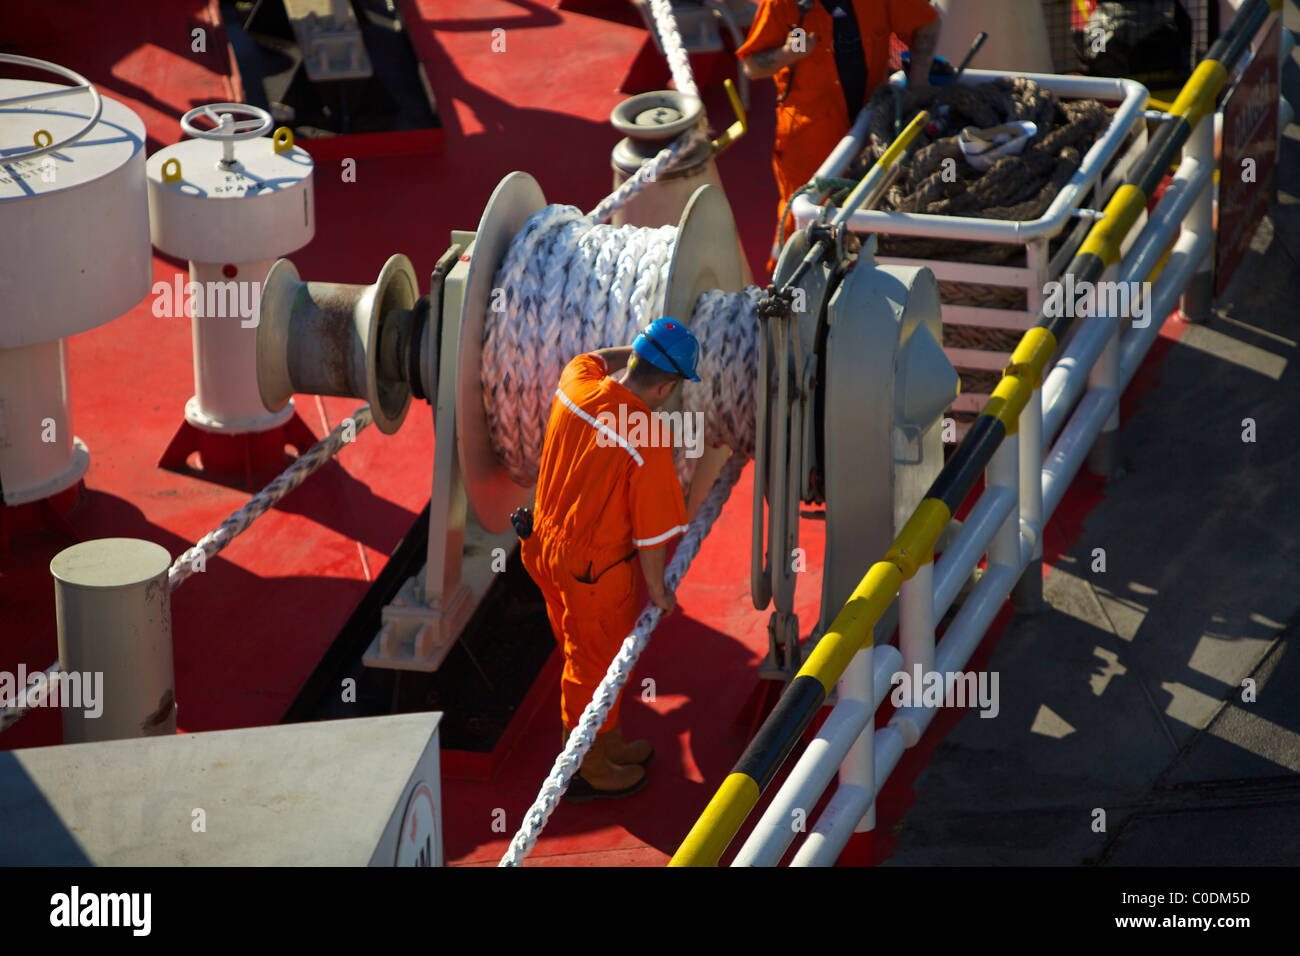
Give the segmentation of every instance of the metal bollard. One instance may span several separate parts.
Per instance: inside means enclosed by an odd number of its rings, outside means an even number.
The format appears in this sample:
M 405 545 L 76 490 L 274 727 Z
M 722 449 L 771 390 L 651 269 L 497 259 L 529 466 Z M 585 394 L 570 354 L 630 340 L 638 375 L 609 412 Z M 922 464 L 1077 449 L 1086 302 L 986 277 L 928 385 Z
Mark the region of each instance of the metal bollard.
M 58 700 L 62 711 L 64 743 L 72 743 L 175 734 L 176 726 L 170 596 L 167 572 L 172 562 L 168 551 L 156 543 L 130 538 L 106 538 L 83 542 L 61 551 L 49 564 L 55 583 L 61 697 L 71 695 L 73 700 Z

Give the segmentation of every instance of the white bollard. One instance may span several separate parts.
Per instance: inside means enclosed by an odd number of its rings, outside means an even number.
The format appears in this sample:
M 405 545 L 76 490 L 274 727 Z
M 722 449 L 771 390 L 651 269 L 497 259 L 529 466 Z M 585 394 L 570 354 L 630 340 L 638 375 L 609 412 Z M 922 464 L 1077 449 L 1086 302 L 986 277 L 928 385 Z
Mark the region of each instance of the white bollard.
M 154 543 L 132 538 L 106 538 L 83 542 L 61 551 L 49 564 L 54 579 L 60 668 L 59 685 L 60 699 L 49 698 L 62 709 L 64 743 L 72 743 L 175 734 L 176 722 L 169 585 L 167 572 L 173 562 L 167 550 Z

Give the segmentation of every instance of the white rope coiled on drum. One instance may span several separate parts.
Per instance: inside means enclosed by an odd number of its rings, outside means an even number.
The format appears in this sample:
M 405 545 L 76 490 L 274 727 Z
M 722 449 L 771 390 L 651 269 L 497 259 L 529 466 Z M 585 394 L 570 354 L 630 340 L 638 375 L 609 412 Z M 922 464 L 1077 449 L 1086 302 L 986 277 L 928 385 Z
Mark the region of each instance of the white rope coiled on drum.
M 519 866 L 536 844 L 546 824 L 590 748 L 614 701 L 628 679 L 662 614 L 658 607 L 649 604 L 640 614 L 632 632 L 623 642 L 568 740 L 498 866 L 503 867 Z M 665 585 L 675 591 L 717 518 L 747 461 L 745 457 L 733 455 L 727 462 L 694 519 L 689 526 L 665 572 Z
M 596 223 L 572 206 L 551 205 L 531 215 L 512 242 L 494 280 L 494 292 L 485 317 L 481 370 L 485 408 L 493 450 L 515 482 L 527 488 L 536 482 L 552 398 L 565 364 L 577 355 L 601 348 L 628 345 L 640 330 L 662 314 L 677 227 L 612 226 Z M 680 316 L 700 340 L 699 382 L 682 384 L 682 410 L 703 414 L 705 443 L 730 447 L 745 458 L 753 456 L 759 333 L 756 307 L 761 291 L 753 286 L 740 293 L 710 291 L 699 298 L 691 316 Z M 687 472 L 694 463 L 682 459 Z

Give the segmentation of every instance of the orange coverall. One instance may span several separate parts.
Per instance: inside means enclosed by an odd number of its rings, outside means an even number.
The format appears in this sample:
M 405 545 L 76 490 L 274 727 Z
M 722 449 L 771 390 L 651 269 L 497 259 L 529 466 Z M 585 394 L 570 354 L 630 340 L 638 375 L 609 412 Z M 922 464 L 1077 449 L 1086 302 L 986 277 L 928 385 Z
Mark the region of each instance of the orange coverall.
M 811 54 L 774 75 L 779 98 L 790 88 L 789 95 L 776 107 L 776 129 L 773 164 L 779 192 L 778 223 L 788 201 L 799 187 L 809 182 L 820 165 L 849 130 L 852 118 L 848 114 L 834 55 L 832 18 L 820 1 L 815 0 L 803 19 L 802 30 L 817 36 Z M 867 73 L 866 98 L 887 78 L 891 32 L 910 47 L 915 30 L 936 20 L 937 13 L 927 0 L 852 0 L 863 42 Z M 748 37 L 736 53 L 742 60 L 758 52 L 782 47 L 800 19 L 796 0 L 762 0 Z M 793 215 L 786 220 L 785 235 L 788 239 L 794 229 Z
M 561 680 L 561 708 L 565 728 L 574 729 L 622 642 L 632 630 L 638 615 L 637 550 L 659 547 L 687 529 L 685 502 L 673 465 L 671 448 L 628 444 L 627 435 L 616 432 L 620 421 L 634 427 L 637 412 L 649 419 L 649 408 L 627 388 L 607 376 L 607 367 L 602 357 L 584 353 L 565 367 L 550 411 L 536 493 L 533 534 L 521 544 L 523 563 L 544 594 L 551 626 L 566 659 Z M 617 699 L 601 731 L 618 724 L 619 704 Z M 626 406 L 624 417 L 619 416 L 619 405 Z

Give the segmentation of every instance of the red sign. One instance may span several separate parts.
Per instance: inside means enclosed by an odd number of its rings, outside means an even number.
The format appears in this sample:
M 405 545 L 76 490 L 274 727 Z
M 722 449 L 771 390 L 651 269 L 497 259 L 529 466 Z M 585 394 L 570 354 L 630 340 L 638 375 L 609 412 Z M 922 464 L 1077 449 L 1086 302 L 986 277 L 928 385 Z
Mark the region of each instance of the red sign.
M 1255 56 L 1223 104 L 1222 147 L 1218 204 L 1219 218 L 1215 259 L 1216 297 L 1222 293 L 1246 253 L 1257 226 L 1267 212 L 1273 196 L 1278 127 L 1279 83 L 1278 55 L 1279 47 L 1278 18 L 1276 18 Z

